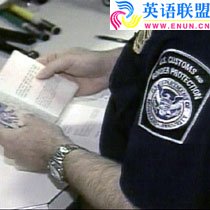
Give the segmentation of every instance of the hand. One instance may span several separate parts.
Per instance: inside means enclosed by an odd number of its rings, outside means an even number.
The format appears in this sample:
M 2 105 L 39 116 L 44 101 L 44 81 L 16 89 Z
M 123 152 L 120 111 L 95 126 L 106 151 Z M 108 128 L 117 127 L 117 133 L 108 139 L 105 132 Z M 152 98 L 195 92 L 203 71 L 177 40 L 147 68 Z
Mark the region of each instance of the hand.
M 63 134 L 60 128 L 55 125 L 38 118 L 33 115 L 29 114 L 24 114 L 22 121 L 25 126 L 13 129 L 9 128 L 0 128 L 0 143 L 4 148 L 4 154 L 7 158 L 14 159 L 16 164 L 23 170 L 38 172 L 42 172 L 46 171 L 48 162 L 50 158 L 55 152 L 59 145 L 68 143 L 70 142 Z
M 110 74 L 118 56 L 122 49 L 118 49 L 107 51 L 102 51 L 100 52 L 92 51 L 80 48 L 74 48 L 67 52 L 58 54 L 54 54 L 39 58 L 38 61 L 42 63 L 46 66 L 37 76 L 38 79 L 45 79 L 50 77 L 57 73 L 62 75 L 68 79 L 74 81 L 79 84 L 79 89 L 77 93 L 78 96 L 92 94 L 100 91 L 108 87 L 109 79 Z

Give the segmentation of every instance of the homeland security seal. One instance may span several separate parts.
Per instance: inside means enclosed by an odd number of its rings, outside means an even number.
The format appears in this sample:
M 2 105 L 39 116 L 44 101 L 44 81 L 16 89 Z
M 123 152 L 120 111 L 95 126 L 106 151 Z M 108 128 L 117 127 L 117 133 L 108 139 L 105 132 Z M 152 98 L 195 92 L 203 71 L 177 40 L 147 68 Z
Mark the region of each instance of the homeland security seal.
M 183 144 L 200 114 L 210 94 L 210 69 L 200 61 L 191 55 L 182 51 L 174 49 L 168 49 L 163 51 L 153 68 L 148 79 L 143 101 L 141 104 L 138 125 L 153 135 L 160 137 L 156 139 L 168 140 L 176 143 Z
M 146 110 L 148 118 L 150 122 L 154 127 L 167 130 L 174 129 L 186 124 L 190 118 L 192 111 L 192 104 L 190 96 L 185 88 L 180 84 L 174 80 L 170 78 L 164 78 L 155 82 L 152 86 L 148 94 L 146 102 Z

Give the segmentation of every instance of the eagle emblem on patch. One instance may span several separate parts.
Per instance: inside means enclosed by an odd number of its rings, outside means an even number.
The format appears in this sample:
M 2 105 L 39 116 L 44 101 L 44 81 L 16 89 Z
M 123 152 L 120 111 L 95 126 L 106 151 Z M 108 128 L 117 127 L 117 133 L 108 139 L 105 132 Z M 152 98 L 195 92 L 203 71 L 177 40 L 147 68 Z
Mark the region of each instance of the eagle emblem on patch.
M 184 52 L 173 49 L 170 49 L 163 52 L 152 70 L 148 80 L 146 90 L 142 107 L 141 107 L 138 125 L 145 129 L 149 132 L 164 139 L 172 141 L 176 143 L 182 144 L 185 140 L 187 136 L 199 115 L 200 112 L 210 94 L 210 71 L 208 67 L 192 56 Z
M 157 128 L 162 129 L 168 130 L 175 129 L 187 123 L 190 118 L 192 111 L 192 102 L 190 96 L 185 88 L 180 84 L 174 80 L 170 78 L 164 78 L 159 80 L 153 84 L 148 94 L 146 101 L 146 111 L 148 119 L 153 126 Z

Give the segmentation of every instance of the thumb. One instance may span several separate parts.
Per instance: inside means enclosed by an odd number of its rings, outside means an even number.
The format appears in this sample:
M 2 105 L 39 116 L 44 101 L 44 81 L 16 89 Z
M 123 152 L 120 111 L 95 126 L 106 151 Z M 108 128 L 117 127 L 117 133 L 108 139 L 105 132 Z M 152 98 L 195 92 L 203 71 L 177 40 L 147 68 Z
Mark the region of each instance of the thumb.
M 37 75 L 36 78 L 39 79 L 47 79 L 54 75 L 54 70 L 47 68 L 42 69 Z
M 67 68 L 71 66 L 71 59 L 68 57 L 64 57 L 62 58 L 63 57 L 59 58 L 47 64 L 46 67 L 39 72 L 36 77 L 38 79 L 45 79 L 49 78 L 55 74 L 55 73 L 59 73 L 64 72 Z
M 39 125 L 41 120 L 43 121 L 45 120 L 43 120 L 39 117 L 35 115 L 32 113 L 28 113 L 24 114 L 24 115 L 22 119 L 24 127 L 29 126 Z

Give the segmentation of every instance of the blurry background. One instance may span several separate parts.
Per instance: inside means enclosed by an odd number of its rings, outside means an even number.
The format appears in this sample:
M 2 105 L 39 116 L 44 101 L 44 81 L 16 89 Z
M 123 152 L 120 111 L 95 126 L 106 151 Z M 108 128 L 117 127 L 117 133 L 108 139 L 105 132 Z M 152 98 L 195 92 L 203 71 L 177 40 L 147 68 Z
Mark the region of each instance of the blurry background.
M 49 38 L 47 41 L 36 37 L 36 42 L 30 45 L 8 42 L 27 51 L 33 50 L 37 52 L 41 55 L 57 51 L 61 51 L 69 49 L 71 47 L 82 47 L 99 50 L 108 49 L 124 45 L 124 43 L 119 43 L 119 42 L 103 40 L 96 38 L 96 35 L 103 35 L 127 39 L 131 38 L 134 32 L 132 31 L 110 31 L 109 27 L 109 1 L 105 0 L 47 0 L 11 0 L 9 1 L 0 1 L 2 3 L 0 11 L 0 27 L 16 31 L 20 31 L 24 33 L 29 33 L 20 26 L 22 18 L 22 23 L 27 22 L 37 29 L 37 25 L 32 24 L 21 17 L 25 12 L 20 11 L 18 15 L 9 9 L 11 4 L 20 7 L 26 11 L 28 16 L 32 16 L 35 19 L 44 19 L 57 26 L 61 31 L 57 35 L 45 30 L 40 32 L 40 34 L 45 33 Z M 0 65 L 2 65 L 8 57 L 8 53 L 3 53 L 0 45 L 0 54 L 1 60 Z M 10 16 L 12 15 L 19 19 L 19 23 L 17 25 L 17 20 L 10 20 L 12 19 L 5 16 L 8 16 L 8 11 Z M 7 39 L 6 35 L 0 31 L 0 42 L 2 37 Z M 5 15 L 5 10 L 7 14 Z

